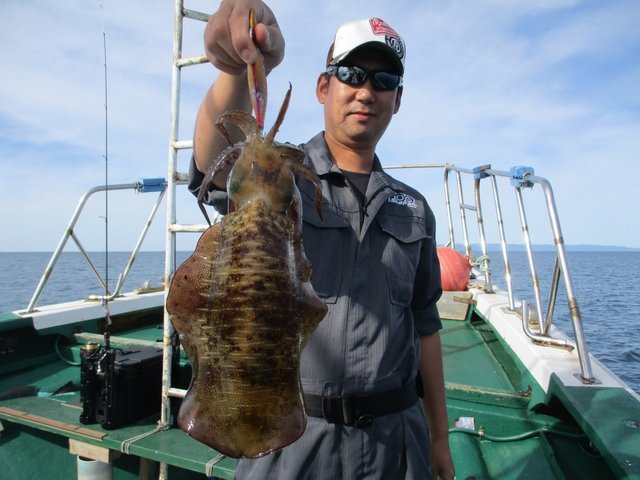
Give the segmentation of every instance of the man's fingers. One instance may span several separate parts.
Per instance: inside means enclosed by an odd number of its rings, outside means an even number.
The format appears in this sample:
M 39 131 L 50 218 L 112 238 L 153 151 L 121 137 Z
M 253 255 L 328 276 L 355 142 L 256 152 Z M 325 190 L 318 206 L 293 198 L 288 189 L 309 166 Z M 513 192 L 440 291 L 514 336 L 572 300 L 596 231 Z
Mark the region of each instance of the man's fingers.
M 237 75 L 243 72 L 248 64 L 254 63 L 258 56 L 258 48 L 262 54 L 267 71 L 271 70 L 281 62 L 284 56 L 284 39 L 272 11 L 263 2 L 244 1 L 240 0 L 236 2 L 222 1 L 219 10 L 210 17 L 204 35 L 204 40 L 207 57 L 211 63 L 219 69 L 233 75 Z M 255 41 L 251 38 L 249 30 L 249 8 L 254 8 L 256 23 L 254 34 Z

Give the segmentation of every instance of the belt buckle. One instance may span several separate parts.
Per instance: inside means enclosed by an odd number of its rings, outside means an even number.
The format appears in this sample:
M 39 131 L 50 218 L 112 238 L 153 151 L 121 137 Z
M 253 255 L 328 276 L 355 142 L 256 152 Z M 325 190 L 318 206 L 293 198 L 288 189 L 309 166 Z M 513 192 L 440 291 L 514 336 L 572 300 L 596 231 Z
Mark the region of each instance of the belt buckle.
M 341 417 L 341 406 L 340 397 L 332 397 L 322 395 L 322 416 L 327 422 L 332 423 L 340 423 Z
M 357 428 L 365 428 L 371 426 L 375 418 L 373 414 L 357 414 L 356 406 L 353 398 L 340 396 L 336 397 L 322 396 L 322 416 L 327 422 L 341 424 L 347 426 L 353 426 Z
M 366 428 L 371 426 L 374 420 L 374 416 L 370 414 L 362 414 L 356 418 L 353 424 L 355 428 Z

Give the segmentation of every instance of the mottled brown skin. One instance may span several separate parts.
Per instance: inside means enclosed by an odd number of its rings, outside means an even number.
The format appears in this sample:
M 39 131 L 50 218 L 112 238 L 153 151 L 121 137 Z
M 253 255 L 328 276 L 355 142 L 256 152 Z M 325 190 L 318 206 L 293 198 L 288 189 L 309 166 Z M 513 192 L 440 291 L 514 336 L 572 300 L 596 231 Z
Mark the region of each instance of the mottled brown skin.
M 232 158 L 235 162 L 227 181 L 229 196 L 239 208 L 203 233 L 193 254 L 178 269 L 173 279 L 167 301 L 167 308 L 193 366 L 192 381 L 178 414 L 178 423 L 189 435 L 228 456 L 256 458 L 278 450 L 298 439 L 304 431 L 306 423 L 299 376 L 299 355 L 305 340 L 326 314 L 327 307 L 316 295 L 310 283 L 311 265 L 303 253 L 301 231 L 300 196 L 294 181 L 292 169 L 319 184 L 318 178 L 299 163 L 302 157 L 290 147 L 282 148 L 273 145 L 273 138 L 286 109 L 289 92 L 279 118 L 271 131 L 263 140 L 251 116 L 238 112 L 228 112 L 221 117 L 220 124 L 230 118 L 249 134 L 248 142 L 242 147 L 235 147 L 218 160 L 207 175 L 209 179 Z

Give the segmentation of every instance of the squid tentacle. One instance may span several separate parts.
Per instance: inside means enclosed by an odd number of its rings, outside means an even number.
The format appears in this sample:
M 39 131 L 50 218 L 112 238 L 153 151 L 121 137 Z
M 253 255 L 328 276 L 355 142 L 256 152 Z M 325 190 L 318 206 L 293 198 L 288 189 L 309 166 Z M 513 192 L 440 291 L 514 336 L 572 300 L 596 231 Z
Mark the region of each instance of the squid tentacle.
M 287 159 L 286 162 L 293 173 L 301 176 L 311 182 L 315 188 L 315 207 L 319 217 L 322 221 L 322 208 L 321 208 L 323 196 L 322 195 L 322 188 L 320 180 L 315 172 L 305 165 L 304 164 L 296 163 L 291 159 Z
M 220 174 L 226 177 L 240 155 L 242 151 L 242 146 L 237 145 L 233 145 L 228 147 L 222 152 L 218 156 L 211 165 L 207 171 L 200 187 L 197 198 L 197 204 L 210 227 L 211 222 L 204 206 L 204 201 L 207 194 L 210 191 L 216 186 L 216 176 Z
M 245 111 L 239 110 L 229 110 L 220 115 L 216 121 L 215 126 L 219 132 L 227 141 L 231 146 L 233 143 L 227 129 L 224 123 L 230 123 L 235 125 L 242 131 L 246 138 L 250 138 L 254 136 L 259 135 L 260 131 L 256 122 L 255 118 Z
M 278 115 L 274 124 L 265 137 L 264 142 L 271 144 L 273 143 L 276 134 L 280 127 L 283 122 L 289 103 L 291 95 L 292 87 L 291 83 L 289 83 L 289 88 L 286 93 L 284 100 L 280 108 Z

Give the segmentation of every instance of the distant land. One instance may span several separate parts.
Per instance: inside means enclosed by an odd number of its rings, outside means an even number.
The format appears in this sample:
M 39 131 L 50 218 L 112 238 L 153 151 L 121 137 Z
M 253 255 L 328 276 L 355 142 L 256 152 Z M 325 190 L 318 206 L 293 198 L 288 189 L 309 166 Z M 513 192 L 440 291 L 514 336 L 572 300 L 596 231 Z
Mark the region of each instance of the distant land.
M 570 252 L 640 252 L 640 248 L 627 247 L 611 245 L 598 245 L 576 244 L 574 245 L 565 245 L 566 250 Z M 533 250 L 543 252 L 556 250 L 555 245 L 549 244 L 533 244 Z M 524 244 L 508 244 L 508 251 L 518 252 L 526 250 Z M 500 244 L 496 243 L 488 243 L 487 250 L 492 252 L 501 250 Z M 0 253 L 53 253 L 51 252 L 29 252 L 0 251 Z M 155 250 L 141 250 L 141 252 L 152 253 L 163 253 L 163 251 Z M 477 251 L 481 250 L 480 245 L 476 243 L 471 245 L 473 250 Z M 72 247 L 64 250 L 64 252 L 74 252 L 78 253 L 78 250 Z M 130 253 L 130 251 L 126 251 L 112 250 L 113 253 Z M 102 253 L 102 251 L 92 251 L 87 253 Z M 461 243 L 457 243 L 458 248 L 462 247 Z M 180 250 L 180 252 L 191 252 L 186 250 Z
M 591 245 L 578 244 L 574 245 L 565 245 L 566 251 L 573 252 L 640 252 L 640 248 L 633 248 L 621 246 L 607 245 Z M 551 244 L 535 244 L 532 246 L 534 251 L 556 251 L 556 246 Z M 508 244 L 508 250 L 513 251 L 526 251 L 524 244 Z M 501 249 L 500 244 L 491 243 L 487 245 L 487 251 L 500 251 Z M 480 249 L 480 244 L 472 244 L 473 249 Z

